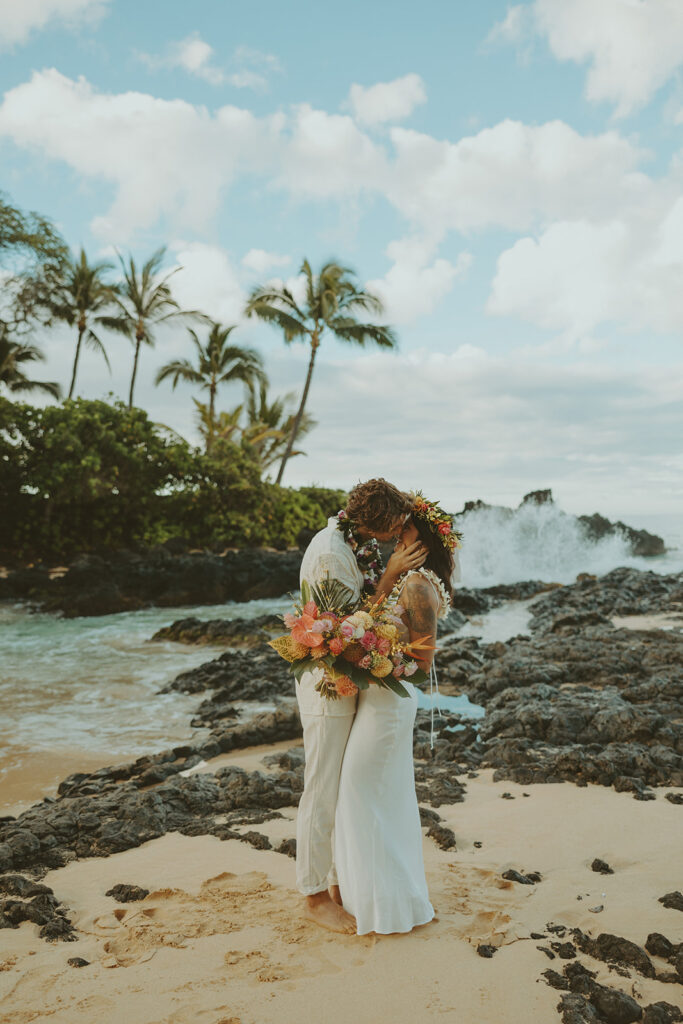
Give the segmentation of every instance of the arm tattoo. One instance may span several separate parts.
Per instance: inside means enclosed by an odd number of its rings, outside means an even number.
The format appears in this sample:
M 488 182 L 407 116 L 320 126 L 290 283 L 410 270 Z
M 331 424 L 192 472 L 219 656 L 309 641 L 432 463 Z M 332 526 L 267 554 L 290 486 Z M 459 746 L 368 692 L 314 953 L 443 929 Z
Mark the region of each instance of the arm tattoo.
M 416 578 L 406 582 L 401 600 L 406 610 L 411 640 L 427 637 L 432 644 L 436 644 L 437 620 L 437 600 L 433 586 L 426 580 L 422 578 Z M 429 668 L 433 659 L 434 651 L 425 651 L 416 659 L 422 668 Z

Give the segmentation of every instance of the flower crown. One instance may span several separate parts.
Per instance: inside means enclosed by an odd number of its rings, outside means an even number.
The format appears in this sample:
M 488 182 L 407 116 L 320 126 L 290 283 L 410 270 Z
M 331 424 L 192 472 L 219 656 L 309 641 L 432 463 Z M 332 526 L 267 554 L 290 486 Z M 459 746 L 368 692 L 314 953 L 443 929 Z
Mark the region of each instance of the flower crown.
M 414 502 L 412 511 L 413 515 L 425 521 L 432 532 L 438 536 L 445 548 L 452 551 L 461 546 L 462 533 L 454 528 L 452 516 L 439 506 L 437 502 L 431 502 L 424 497 L 421 491 L 411 493 Z

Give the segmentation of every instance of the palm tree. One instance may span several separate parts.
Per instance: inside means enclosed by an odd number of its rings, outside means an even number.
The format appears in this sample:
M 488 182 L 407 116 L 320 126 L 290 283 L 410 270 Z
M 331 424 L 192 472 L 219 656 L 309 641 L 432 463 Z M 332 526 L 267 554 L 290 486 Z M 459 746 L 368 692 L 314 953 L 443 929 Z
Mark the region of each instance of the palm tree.
M 267 469 L 282 456 L 291 436 L 296 414 L 290 410 L 295 401 L 295 394 L 291 393 L 276 398 L 270 403 L 267 392 L 267 385 L 262 384 L 259 390 L 258 399 L 254 391 L 249 392 L 246 407 L 247 423 L 243 432 L 243 439 L 256 449 L 262 471 Z M 315 426 L 317 422 L 305 411 L 301 418 L 297 432 L 297 438 L 301 439 Z M 290 450 L 289 458 L 306 454 L 301 450 Z
M 45 361 L 45 356 L 36 346 L 12 341 L 6 336 L 0 333 L 0 381 L 10 392 L 31 391 L 44 391 L 56 399 L 60 399 L 61 391 L 59 384 L 55 382 L 47 382 L 30 380 L 22 368 L 24 364 L 39 361 Z
M 323 334 L 328 331 L 341 340 L 364 346 L 368 340 L 382 347 L 394 348 L 396 344 L 395 334 L 391 327 L 358 321 L 356 313 L 369 312 L 379 316 L 383 311 L 381 300 L 373 294 L 357 289 L 353 271 L 335 262 L 327 262 L 317 275 L 313 275 L 308 260 L 304 260 L 300 273 L 305 274 L 306 294 L 302 310 L 289 288 L 266 285 L 254 289 L 245 308 L 246 316 L 255 316 L 280 328 L 287 344 L 298 338 L 308 339 L 311 351 L 307 375 L 301 399 L 282 458 L 276 482 L 280 485 L 287 461 L 291 456 L 294 443 L 300 430 L 310 386 L 316 356 Z
M 157 385 L 167 378 L 171 378 L 174 390 L 179 380 L 194 383 L 209 391 L 206 443 L 207 452 L 211 448 L 215 426 L 215 405 L 216 393 L 219 385 L 239 380 L 249 389 L 267 380 L 263 367 L 261 356 L 254 350 L 227 343 L 235 325 L 225 327 L 213 321 L 206 343 L 203 345 L 194 329 L 187 329 L 196 348 L 196 365 L 186 359 L 171 361 L 159 369 L 155 381 Z
M 156 326 L 169 320 L 183 318 L 208 319 L 199 311 L 184 311 L 172 296 L 168 282 L 169 278 L 181 268 L 176 268 L 159 280 L 158 276 L 165 252 L 164 246 L 153 254 L 139 271 L 132 256 L 125 262 L 119 254 L 124 279 L 112 300 L 118 308 L 117 316 L 101 318 L 103 325 L 126 334 L 133 342 L 135 350 L 128 405 L 132 407 L 140 350 L 143 342 L 153 348 L 155 339 L 154 330 Z
M 67 323 L 71 326 L 76 325 L 78 333 L 68 398 L 73 397 L 79 359 L 83 342 L 102 355 L 111 373 L 111 368 L 105 348 L 94 328 L 112 319 L 101 312 L 112 306 L 117 286 L 107 283 L 103 278 L 112 265 L 106 262 L 88 264 L 85 251 L 81 247 L 79 259 L 70 255 L 65 262 L 61 280 L 51 301 L 51 312 L 54 317 Z
M 211 416 L 208 405 L 193 398 L 197 413 L 197 419 L 200 434 L 205 443 L 206 451 L 210 450 L 213 443 L 222 440 L 231 441 L 236 434 L 238 442 L 243 432 L 240 423 L 244 407 L 242 403 L 229 411 L 223 411 Z

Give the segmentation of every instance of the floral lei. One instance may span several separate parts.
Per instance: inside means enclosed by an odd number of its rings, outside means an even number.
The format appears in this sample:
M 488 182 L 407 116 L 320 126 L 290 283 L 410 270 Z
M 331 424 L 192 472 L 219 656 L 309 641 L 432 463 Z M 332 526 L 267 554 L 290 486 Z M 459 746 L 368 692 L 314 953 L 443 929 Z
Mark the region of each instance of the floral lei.
M 364 579 L 363 590 L 373 592 L 383 571 L 383 562 L 377 538 L 363 539 L 356 534 L 357 526 L 349 517 L 346 511 L 342 509 L 337 515 L 338 523 L 338 528 L 353 551 L 360 571 Z

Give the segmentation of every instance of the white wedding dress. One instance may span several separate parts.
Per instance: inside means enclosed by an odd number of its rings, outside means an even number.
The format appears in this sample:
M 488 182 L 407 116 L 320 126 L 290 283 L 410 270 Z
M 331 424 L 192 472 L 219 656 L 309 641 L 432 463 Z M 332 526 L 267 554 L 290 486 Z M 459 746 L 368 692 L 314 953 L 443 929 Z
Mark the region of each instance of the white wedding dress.
M 408 680 L 400 680 L 410 692 L 410 697 L 400 697 L 388 689 L 373 684 L 359 693 L 358 707 L 344 755 L 337 799 L 334 834 L 334 858 L 344 908 L 357 919 L 357 934 L 407 932 L 432 920 L 435 912 L 429 898 L 423 860 L 421 824 L 415 788 L 413 753 L 413 731 L 418 701 L 416 687 Z M 441 601 L 439 616 L 448 610 L 439 591 Z M 429 571 L 420 570 L 428 579 L 432 575 Z

